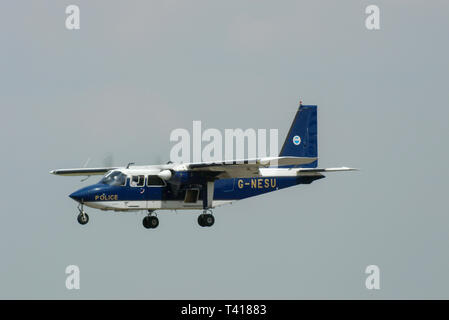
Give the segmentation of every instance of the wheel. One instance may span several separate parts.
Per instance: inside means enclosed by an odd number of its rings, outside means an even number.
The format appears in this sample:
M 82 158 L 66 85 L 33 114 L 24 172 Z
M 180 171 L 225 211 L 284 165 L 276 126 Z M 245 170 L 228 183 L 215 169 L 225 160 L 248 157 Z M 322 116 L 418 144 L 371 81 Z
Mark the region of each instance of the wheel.
M 146 216 L 143 220 L 143 226 L 148 229 L 152 228 L 156 228 L 159 224 L 159 221 L 157 217 L 153 216 Z
M 150 224 L 151 228 L 154 228 L 158 227 L 159 223 L 159 221 L 157 217 L 155 216 L 150 216 Z
M 200 214 L 198 218 L 198 224 L 202 227 L 209 227 L 213 225 L 215 220 L 213 215 L 211 214 L 206 214 L 202 213 L 204 214 Z
M 204 221 L 204 225 L 208 227 L 211 227 L 214 223 L 215 220 L 213 215 L 211 214 L 206 214 L 203 219 Z
M 83 225 L 87 224 L 89 220 L 89 216 L 85 213 L 84 214 L 80 213 L 77 218 L 77 221 L 82 225 Z

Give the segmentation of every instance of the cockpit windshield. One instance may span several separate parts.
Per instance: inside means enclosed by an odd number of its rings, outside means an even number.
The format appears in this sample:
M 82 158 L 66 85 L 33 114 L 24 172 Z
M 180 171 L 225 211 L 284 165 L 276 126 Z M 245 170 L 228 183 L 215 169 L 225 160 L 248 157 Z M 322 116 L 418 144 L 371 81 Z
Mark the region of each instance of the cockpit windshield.
M 100 181 L 100 183 L 101 183 L 114 186 L 124 186 L 126 183 L 126 175 L 123 173 L 119 171 L 112 171 L 112 172 L 103 177 Z

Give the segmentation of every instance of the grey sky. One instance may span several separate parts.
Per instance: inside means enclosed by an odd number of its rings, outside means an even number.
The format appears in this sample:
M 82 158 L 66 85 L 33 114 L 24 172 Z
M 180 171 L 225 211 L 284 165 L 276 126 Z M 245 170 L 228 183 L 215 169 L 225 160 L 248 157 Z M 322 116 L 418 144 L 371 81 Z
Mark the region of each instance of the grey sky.
M 449 5 L 448 1 L 171 1 L 5 1 L 0 4 L 0 33 L 2 44 L 0 55 L 1 138 L 3 176 L 0 233 L 0 298 L 376 298 L 449 298 L 449 213 L 447 207 L 449 169 L 448 135 Z M 319 105 L 319 154 L 321 167 L 350 166 L 361 168 L 360 172 L 331 174 L 309 186 L 299 186 L 215 209 L 216 225 L 203 230 L 196 225 L 197 214 L 160 213 L 160 228 L 148 231 L 141 226 L 142 214 L 120 214 L 89 209 L 90 221 L 86 227 L 78 226 L 76 203 L 67 197 L 71 192 L 98 179 L 61 178 L 47 174 L 50 169 L 82 166 L 87 158 L 92 158 L 90 165 L 102 165 L 103 157 L 112 152 L 116 164 L 146 164 L 169 160 L 169 132 L 176 128 L 191 128 L 193 120 L 201 120 L 204 128 L 279 128 L 281 146 L 301 96 L 305 104 Z M 381 7 L 381 31 L 369 31 L 364 27 L 365 7 L 371 3 Z M 71 3 L 81 6 L 81 31 L 65 30 L 65 7 Z M 364 268 L 373 263 L 381 269 L 381 291 L 366 291 Z M 75 264 L 81 268 L 81 290 L 69 292 L 65 287 L 65 266 Z

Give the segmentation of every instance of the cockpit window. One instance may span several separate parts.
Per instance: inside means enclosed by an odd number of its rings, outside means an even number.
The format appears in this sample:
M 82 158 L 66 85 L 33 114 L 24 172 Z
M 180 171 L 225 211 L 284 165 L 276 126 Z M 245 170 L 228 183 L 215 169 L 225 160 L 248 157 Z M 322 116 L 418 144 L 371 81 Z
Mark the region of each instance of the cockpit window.
M 114 186 L 124 186 L 126 183 L 126 175 L 119 171 L 114 171 L 103 177 L 103 179 L 99 182 L 101 183 Z
M 132 176 L 131 179 L 130 185 L 133 187 L 137 187 L 144 186 L 144 183 L 145 179 L 144 175 L 135 175 L 137 176 Z

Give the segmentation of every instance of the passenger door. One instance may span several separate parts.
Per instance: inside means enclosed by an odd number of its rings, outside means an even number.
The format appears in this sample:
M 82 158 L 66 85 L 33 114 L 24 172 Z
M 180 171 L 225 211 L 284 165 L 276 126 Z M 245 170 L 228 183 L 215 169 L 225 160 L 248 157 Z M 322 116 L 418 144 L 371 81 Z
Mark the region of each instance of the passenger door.
M 162 208 L 162 202 L 164 195 L 164 191 L 167 184 L 164 180 L 155 175 L 148 175 L 147 178 L 147 192 L 146 196 L 147 204 L 148 209 L 155 209 Z
M 147 207 L 146 199 L 145 175 L 131 175 L 129 179 L 129 183 L 127 201 L 125 201 L 127 208 L 144 209 Z

